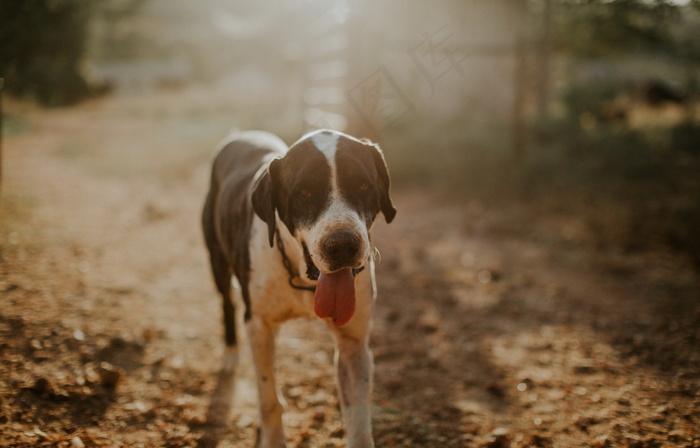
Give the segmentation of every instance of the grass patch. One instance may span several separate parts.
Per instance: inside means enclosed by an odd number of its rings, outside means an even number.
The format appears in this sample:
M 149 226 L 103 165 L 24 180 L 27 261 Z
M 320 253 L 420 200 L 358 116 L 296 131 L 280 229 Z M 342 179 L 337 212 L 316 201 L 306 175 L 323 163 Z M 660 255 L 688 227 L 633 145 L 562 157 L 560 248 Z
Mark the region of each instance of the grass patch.
M 23 117 L 19 116 L 10 115 L 2 116 L 2 137 L 10 137 L 22 134 L 28 132 L 31 128 L 29 120 Z
M 596 234 L 599 245 L 619 247 L 625 250 L 641 250 L 651 247 L 665 246 L 687 256 L 696 266 L 700 267 L 700 196 L 700 155 L 687 143 L 697 132 L 696 127 L 685 124 L 676 127 L 635 129 L 623 128 L 602 128 L 589 132 L 567 123 L 557 123 L 538 131 L 527 164 L 522 167 L 516 187 L 517 191 L 559 213 L 581 217 Z
M 0 197 L 0 256 L 7 252 L 31 245 L 37 240 L 38 234 L 38 229 L 31 224 L 34 209 L 38 203 L 34 198 L 27 196 L 21 196 L 9 193 L 3 191 Z
M 54 155 L 60 158 L 70 160 L 81 158 L 83 158 L 89 155 L 89 151 L 86 145 L 80 142 L 62 142 L 59 146 L 54 152 Z
M 406 123 L 399 123 L 382 133 L 381 142 L 396 186 L 439 186 L 452 195 L 478 198 L 485 202 L 502 201 L 506 204 L 523 200 L 532 210 L 574 220 L 590 231 L 587 241 L 596 246 L 635 251 L 656 248 L 670 249 L 687 258 L 700 268 L 700 141 L 700 125 L 693 123 L 667 124 L 663 120 L 640 127 L 601 121 L 595 126 L 583 126 L 576 114 L 531 126 L 528 132 L 528 150 L 523 160 L 516 160 L 511 150 L 510 131 L 505 124 L 482 122 L 475 126 L 467 115 L 448 123 L 439 123 L 427 117 L 412 116 Z M 579 108 L 569 108 L 581 114 L 590 113 L 601 98 L 585 104 L 586 96 L 580 95 L 570 100 Z M 614 89 L 600 93 L 606 99 L 615 94 Z

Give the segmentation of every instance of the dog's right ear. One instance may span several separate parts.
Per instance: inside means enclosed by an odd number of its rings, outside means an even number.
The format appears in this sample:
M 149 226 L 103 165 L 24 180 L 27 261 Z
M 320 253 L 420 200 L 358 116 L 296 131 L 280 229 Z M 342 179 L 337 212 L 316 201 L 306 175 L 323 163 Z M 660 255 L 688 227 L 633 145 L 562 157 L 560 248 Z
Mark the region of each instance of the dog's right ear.
M 380 208 L 384 216 L 387 223 L 390 223 L 394 218 L 397 212 L 392 203 L 390 196 L 390 179 L 388 169 L 381 148 L 376 144 L 364 138 L 363 141 L 369 148 L 375 164 L 379 178 Z
M 277 164 L 279 160 L 275 158 L 255 184 L 252 195 L 252 205 L 255 212 L 268 226 L 268 232 L 270 247 L 274 247 L 274 240 L 276 228 L 276 202 L 275 195 L 277 179 Z

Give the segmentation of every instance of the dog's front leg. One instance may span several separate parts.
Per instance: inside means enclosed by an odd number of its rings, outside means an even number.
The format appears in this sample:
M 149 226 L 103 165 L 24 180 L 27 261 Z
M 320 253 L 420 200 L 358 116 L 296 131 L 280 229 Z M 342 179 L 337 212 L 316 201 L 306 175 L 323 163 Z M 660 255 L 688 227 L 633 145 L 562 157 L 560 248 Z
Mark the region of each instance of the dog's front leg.
M 337 377 L 342 409 L 343 419 L 347 430 L 348 448 L 369 448 L 374 447 L 371 425 L 371 394 L 373 379 L 373 359 L 368 344 L 369 334 L 359 336 L 339 330 L 335 331 Z
M 352 319 L 345 326 L 337 327 L 328 322 L 335 341 L 335 361 L 337 372 L 337 378 L 343 418 L 347 432 L 348 448 L 373 448 L 371 405 L 371 398 L 373 383 L 374 366 L 372 353 L 369 348 L 369 341 L 373 308 L 375 299 L 374 264 L 370 259 L 368 272 L 360 273 L 356 279 L 356 294 L 357 302 L 356 311 Z
M 372 436 L 372 386 L 374 382 L 374 361 L 369 346 L 369 340 L 376 289 L 374 279 L 374 263 L 370 260 L 368 272 L 361 273 L 356 280 L 357 308 L 354 317 L 346 324 L 339 328 L 328 322 L 335 344 L 335 364 L 337 371 L 338 388 L 343 417 L 347 434 L 349 448 L 374 448 L 374 442 Z
M 273 326 L 259 318 L 253 317 L 247 322 L 247 329 L 257 376 L 259 399 L 260 425 L 256 447 L 261 448 L 281 448 L 286 446 L 282 423 L 282 414 L 283 408 L 278 397 L 275 382 L 274 369 L 275 335 Z

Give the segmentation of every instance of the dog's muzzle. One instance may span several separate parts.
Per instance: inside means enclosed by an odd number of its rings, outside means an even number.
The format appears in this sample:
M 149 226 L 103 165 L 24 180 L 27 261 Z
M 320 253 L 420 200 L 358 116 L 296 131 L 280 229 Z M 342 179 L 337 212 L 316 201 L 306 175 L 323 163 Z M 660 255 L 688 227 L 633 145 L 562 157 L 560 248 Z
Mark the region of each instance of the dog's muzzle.
M 330 272 L 334 272 L 344 268 L 351 267 L 353 275 L 356 275 L 364 270 L 364 260 L 359 260 L 361 245 L 361 241 L 359 237 L 349 232 L 339 232 L 331 235 L 324 240 L 322 245 L 324 258 L 329 261 Z M 316 281 L 320 275 L 320 271 L 314 262 L 306 243 L 302 243 L 306 266 L 306 275 L 309 280 Z

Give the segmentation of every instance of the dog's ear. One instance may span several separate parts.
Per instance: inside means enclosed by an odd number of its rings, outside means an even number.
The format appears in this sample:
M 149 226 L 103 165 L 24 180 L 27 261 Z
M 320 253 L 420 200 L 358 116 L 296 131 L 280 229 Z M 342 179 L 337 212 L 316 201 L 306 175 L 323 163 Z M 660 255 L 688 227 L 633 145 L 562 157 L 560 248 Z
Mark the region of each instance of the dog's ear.
M 255 212 L 268 226 L 268 232 L 270 247 L 274 247 L 274 240 L 276 228 L 276 200 L 277 168 L 278 159 L 272 160 L 272 162 L 255 184 L 252 195 L 252 205 Z
M 385 160 L 381 149 L 378 144 L 373 143 L 366 139 L 362 141 L 369 146 L 379 178 L 380 209 L 384 216 L 387 223 L 390 223 L 394 218 L 396 214 L 396 210 L 393 205 L 390 196 L 390 178 Z

